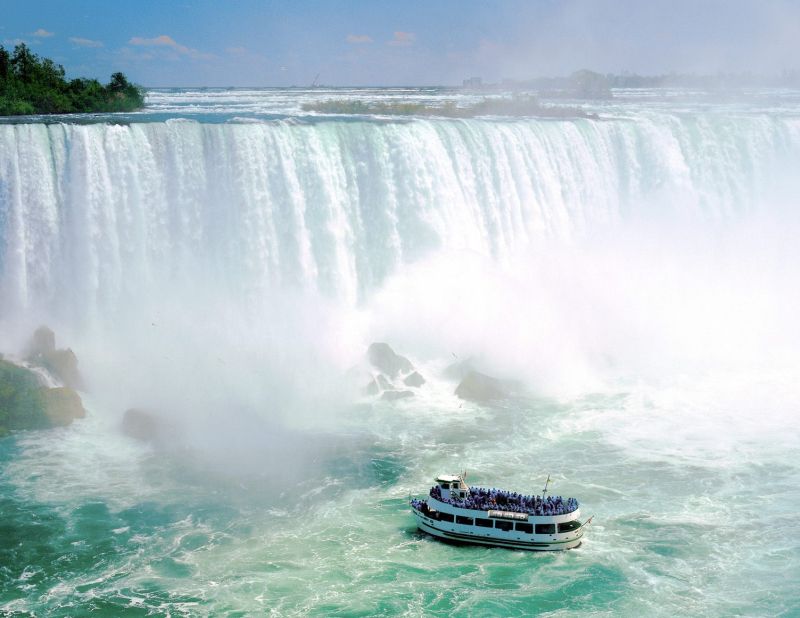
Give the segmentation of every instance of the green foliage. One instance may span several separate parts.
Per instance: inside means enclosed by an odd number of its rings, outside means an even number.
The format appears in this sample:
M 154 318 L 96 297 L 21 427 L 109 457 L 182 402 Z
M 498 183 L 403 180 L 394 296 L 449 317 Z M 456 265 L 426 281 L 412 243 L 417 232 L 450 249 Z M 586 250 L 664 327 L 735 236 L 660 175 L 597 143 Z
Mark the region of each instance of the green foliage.
M 50 425 L 46 412 L 43 390 L 40 386 L 35 374 L 24 368 L 0 359 L 0 435 L 11 429 L 31 429 L 44 428 Z
M 0 45 L 0 115 L 108 112 L 129 112 L 144 107 L 144 92 L 142 88 L 129 82 L 122 73 L 114 73 L 106 86 L 93 79 L 77 79 L 66 81 L 64 67 L 46 58 L 40 58 L 24 44 L 18 44 L 11 54 Z
M 395 102 L 370 102 L 334 99 L 305 104 L 301 107 L 305 111 L 333 114 L 363 114 L 413 116 L 436 116 L 454 118 L 468 118 L 485 115 L 523 117 L 527 116 L 546 117 L 589 117 L 590 115 L 577 108 L 558 106 L 542 106 L 534 96 L 520 95 L 507 98 L 488 98 L 472 105 L 460 107 L 453 102 L 448 102 L 442 105 L 428 105 L 423 103 L 399 101 Z

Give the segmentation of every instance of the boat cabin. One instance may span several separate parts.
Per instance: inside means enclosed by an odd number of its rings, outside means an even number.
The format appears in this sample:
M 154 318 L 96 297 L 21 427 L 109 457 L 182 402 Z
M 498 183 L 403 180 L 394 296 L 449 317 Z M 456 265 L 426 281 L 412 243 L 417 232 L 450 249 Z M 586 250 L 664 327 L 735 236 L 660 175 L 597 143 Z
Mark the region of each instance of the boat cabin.
M 440 489 L 442 498 L 446 501 L 450 499 L 465 499 L 469 494 L 469 487 L 460 475 L 441 475 L 436 478 L 436 482 Z

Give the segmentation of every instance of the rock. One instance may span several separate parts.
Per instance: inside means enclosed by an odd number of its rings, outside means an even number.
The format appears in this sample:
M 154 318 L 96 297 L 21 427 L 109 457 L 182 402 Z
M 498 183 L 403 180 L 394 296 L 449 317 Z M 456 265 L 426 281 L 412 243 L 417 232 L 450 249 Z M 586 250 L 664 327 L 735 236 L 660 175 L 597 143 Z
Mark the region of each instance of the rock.
M 407 373 L 413 371 L 414 367 L 408 359 L 395 353 L 387 343 L 376 343 L 371 344 L 368 349 L 368 357 L 371 364 L 389 377 L 394 378 L 401 373 Z
M 137 440 L 144 441 L 154 441 L 160 437 L 163 432 L 163 428 L 162 424 L 153 413 L 140 409 L 132 408 L 125 411 L 122 422 L 122 430 L 124 434 Z
M 374 377 L 362 390 L 363 393 L 368 396 L 374 396 L 378 394 L 381 389 L 376 379 Z
M 10 430 L 39 429 L 69 425 L 74 419 L 86 417 L 80 396 L 70 387 L 49 388 L 40 384 L 40 378 L 30 369 L 13 364 L 7 361 L 0 361 L 0 435 Z
M 454 393 L 459 397 L 463 399 L 480 402 L 502 399 L 508 397 L 509 393 L 506 384 L 502 381 L 473 370 L 472 370 L 461 380 Z
M 474 370 L 472 359 L 466 359 L 452 364 L 445 368 L 442 375 L 445 379 L 462 381 L 470 372 Z
M 70 349 L 55 349 L 55 333 L 46 326 L 41 326 L 34 333 L 27 352 L 27 360 L 48 370 L 52 376 L 67 386 L 74 389 L 83 389 L 83 383 L 78 368 L 78 360 L 74 352 Z
M 382 395 L 381 399 L 388 401 L 393 401 L 406 398 L 413 397 L 414 395 L 413 391 L 403 390 L 404 391 L 386 390 Z
M 44 410 L 50 422 L 50 426 L 67 426 L 75 419 L 85 418 L 86 413 L 79 395 L 76 391 L 69 387 L 60 387 L 56 388 L 42 388 L 42 394 L 44 406 Z
M 49 327 L 42 325 L 34 331 L 28 350 L 27 356 L 31 357 L 41 356 L 55 352 L 55 334 Z
M 384 375 L 378 374 L 376 379 L 379 386 L 381 390 L 393 390 L 394 386 Z
M 427 382 L 426 381 L 423 376 L 416 371 L 415 371 L 404 378 L 403 382 L 405 385 L 413 387 L 420 387 Z
M 83 383 L 78 368 L 78 361 L 76 356 L 71 349 L 57 349 L 48 354 L 44 355 L 41 363 L 52 375 L 71 388 L 78 389 L 82 388 Z

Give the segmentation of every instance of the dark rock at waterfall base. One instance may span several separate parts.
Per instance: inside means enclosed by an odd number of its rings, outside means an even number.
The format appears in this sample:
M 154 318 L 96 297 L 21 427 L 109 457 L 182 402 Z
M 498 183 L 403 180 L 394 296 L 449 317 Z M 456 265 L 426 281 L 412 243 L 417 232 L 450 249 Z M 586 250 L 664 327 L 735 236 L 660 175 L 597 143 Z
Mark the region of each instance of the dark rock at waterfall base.
M 86 414 L 80 395 L 70 387 L 59 387 L 55 388 L 43 388 L 42 395 L 46 414 L 50 422 L 51 426 L 66 426 L 72 423 L 73 420 L 78 419 L 85 418 Z
M 388 401 L 392 401 L 409 398 L 414 396 L 414 392 L 406 390 L 398 391 L 392 390 L 388 390 L 383 392 L 381 399 Z
M 55 351 L 55 333 L 48 327 L 43 325 L 36 329 L 29 344 L 27 355 L 29 358 L 47 355 Z
M 163 436 L 165 432 L 165 425 L 157 417 L 154 413 L 142 409 L 132 408 L 125 411 L 122 422 L 122 430 L 124 434 L 139 441 L 150 442 L 155 441 Z
M 381 390 L 393 390 L 394 386 L 390 380 L 385 376 L 379 373 L 376 378 L 377 383 Z
M 446 367 L 442 373 L 443 377 L 448 380 L 459 381 L 463 380 L 470 372 L 474 370 L 472 359 L 461 360 L 463 361 L 458 361 Z
M 375 342 L 370 345 L 368 349 L 368 357 L 371 364 L 392 379 L 403 373 L 408 373 L 414 370 L 412 363 L 406 358 L 395 353 L 387 343 Z
M 362 390 L 365 395 L 370 396 L 374 396 L 380 393 L 381 388 L 374 377 Z
M 55 335 L 53 331 L 46 326 L 41 326 L 35 331 L 29 344 L 26 357 L 28 361 L 47 370 L 54 378 L 70 388 L 77 389 L 83 388 L 83 382 L 78 367 L 78 360 L 74 352 L 70 349 L 57 349 Z
M 65 349 L 57 349 L 43 357 L 41 364 L 45 368 L 55 377 L 68 386 L 72 388 L 82 388 L 83 383 L 78 368 L 78 361 L 76 355 L 70 348 Z
M 403 382 L 406 386 L 415 387 L 420 387 L 426 383 L 426 381 L 423 376 L 416 371 L 406 376 Z
M 510 395 L 510 390 L 508 384 L 502 381 L 471 369 L 461 381 L 455 390 L 455 394 L 460 398 L 478 402 L 482 402 L 503 399 Z
M 40 377 L 29 369 L 0 359 L 0 436 L 4 435 L 10 430 L 43 429 L 68 425 L 75 419 L 84 418 L 86 414 L 79 394 L 69 387 L 48 388 L 40 383 Z

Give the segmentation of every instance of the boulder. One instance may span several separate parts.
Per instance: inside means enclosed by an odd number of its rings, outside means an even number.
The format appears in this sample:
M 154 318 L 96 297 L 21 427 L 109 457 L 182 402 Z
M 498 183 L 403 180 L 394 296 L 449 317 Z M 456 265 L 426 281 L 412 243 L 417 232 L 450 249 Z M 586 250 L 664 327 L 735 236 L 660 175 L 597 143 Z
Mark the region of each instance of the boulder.
M 414 370 L 412 363 L 406 358 L 395 353 L 387 343 L 376 342 L 371 344 L 368 349 L 368 359 L 373 366 L 391 378 L 396 378 L 400 373 L 408 373 Z
M 57 349 L 43 356 L 41 363 L 51 374 L 67 386 L 76 389 L 82 388 L 83 383 L 78 368 L 78 361 L 74 352 L 70 349 Z
M 29 344 L 27 356 L 31 357 L 41 356 L 55 352 L 55 334 L 49 327 L 42 325 L 34 331 L 31 341 Z
M 381 389 L 376 379 L 374 377 L 362 390 L 365 395 L 370 396 L 374 396 L 378 394 Z
M 42 395 L 45 413 L 49 421 L 51 426 L 66 426 L 72 423 L 73 420 L 86 417 L 86 413 L 79 395 L 76 391 L 69 387 L 60 387 L 56 388 L 42 388 Z
M 154 414 L 148 411 L 136 408 L 132 408 L 125 411 L 122 422 L 122 431 L 126 435 L 140 441 L 154 441 L 162 435 L 164 429 L 162 423 L 158 420 Z
M 0 361 L 0 435 L 10 430 L 39 429 L 69 425 L 74 419 L 86 417 L 80 396 L 70 387 L 49 388 L 40 384 L 40 377 L 28 368 L 19 366 L 7 361 Z
M 406 376 L 403 382 L 406 386 L 416 387 L 420 387 L 426 383 L 426 381 L 423 376 L 416 371 Z
M 413 397 L 414 393 L 411 391 L 406 390 L 398 391 L 392 390 L 388 390 L 383 392 L 381 399 L 388 401 L 393 401 L 406 398 Z
M 455 394 L 462 399 L 480 402 L 503 399 L 509 396 L 509 390 L 506 384 L 502 381 L 471 369 L 461 381 L 455 390 Z
M 467 359 L 462 361 L 458 361 L 446 367 L 442 374 L 445 379 L 457 381 L 463 380 L 470 372 L 474 370 L 472 359 Z
M 381 390 L 394 390 L 394 385 L 383 375 L 378 373 L 376 380 L 378 385 Z
M 27 350 L 27 360 L 31 363 L 44 368 L 56 379 L 66 386 L 75 389 L 83 389 L 83 383 L 78 368 L 78 360 L 74 352 L 70 349 L 56 349 L 55 344 L 55 333 L 46 326 L 41 326 L 34 333 Z

